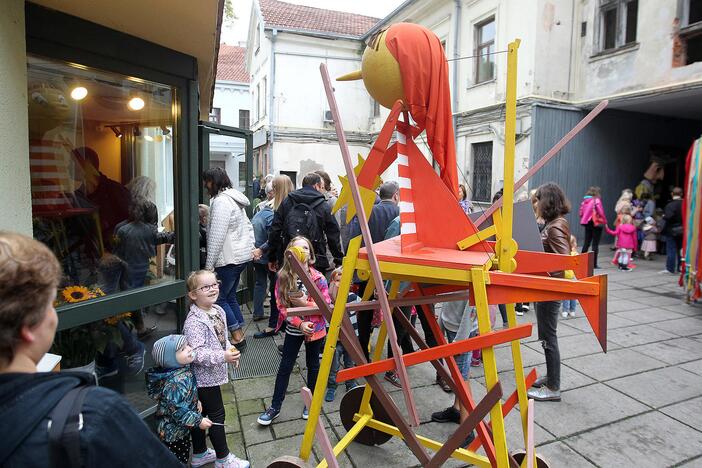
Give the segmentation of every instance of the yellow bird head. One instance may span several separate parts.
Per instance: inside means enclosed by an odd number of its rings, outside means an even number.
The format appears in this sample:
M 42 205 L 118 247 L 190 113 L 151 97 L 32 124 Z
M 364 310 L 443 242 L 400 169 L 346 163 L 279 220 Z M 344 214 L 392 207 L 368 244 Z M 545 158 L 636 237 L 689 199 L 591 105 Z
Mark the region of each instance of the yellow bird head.
M 399 64 L 388 49 L 385 39 L 388 30 L 384 30 L 375 34 L 369 39 L 362 57 L 362 65 L 361 69 L 339 77 L 337 81 L 348 81 L 362 79 L 365 87 L 369 93 L 378 103 L 387 108 L 391 108 L 397 100 L 404 100 L 404 92 Z

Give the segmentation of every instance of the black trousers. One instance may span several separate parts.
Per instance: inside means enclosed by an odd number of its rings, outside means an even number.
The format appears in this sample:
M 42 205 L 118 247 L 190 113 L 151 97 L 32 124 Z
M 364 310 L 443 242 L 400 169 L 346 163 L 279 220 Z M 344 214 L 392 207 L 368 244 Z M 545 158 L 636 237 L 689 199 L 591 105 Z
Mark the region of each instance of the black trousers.
M 199 387 L 198 390 L 199 399 L 202 405 L 202 415 L 209 418 L 212 422 L 224 424 L 225 418 L 225 411 L 221 391 L 218 385 L 213 387 Z M 225 429 L 223 425 L 212 425 L 208 430 L 210 440 L 216 453 L 217 458 L 221 459 L 227 456 L 229 452 L 225 434 Z M 193 453 L 200 454 L 207 450 L 206 441 L 206 432 L 196 427 L 191 430 L 193 446 Z
M 398 344 L 400 345 L 403 355 L 412 353 L 414 350 L 410 334 L 400 322 L 393 313 L 393 321 L 396 331 Z M 416 319 L 411 316 L 411 306 L 399 307 L 402 313 L 410 322 L 414 326 Z M 388 340 L 387 347 L 387 355 L 389 358 L 393 356 L 392 348 L 390 343 Z
M 190 448 L 191 446 L 190 437 L 184 437 L 184 438 L 177 440 L 173 442 L 165 442 L 165 444 L 173 454 L 177 457 L 179 461 L 185 465 L 187 465 L 189 460 L 190 454 Z
M 307 387 L 313 391 L 315 387 L 320 365 L 319 355 L 322 350 L 322 345 L 325 339 L 318 339 L 314 341 L 305 341 L 304 336 L 287 334 L 286 332 L 283 345 L 282 357 L 278 372 L 276 376 L 271 406 L 276 409 L 280 410 L 285 397 L 291 373 L 297 360 L 298 353 L 303 343 L 305 344 L 307 371 Z
M 603 228 L 602 226 L 595 226 L 592 220 L 586 224 L 582 226 L 585 228 L 585 237 L 581 253 L 587 253 L 592 243 L 592 250 L 594 254 L 594 263 L 595 267 L 598 267 L 598 259 L 599 245 L 602 234 Z
M 561 301 L 548 301 L 535 303 L 537 321 L 538 337 L 541 341 L 545 356 L 547 372 L 547 386 L 553 390 L 560 390 L 560 356 L 558 344 L 557 333 L 558 316 L 560 308 Z

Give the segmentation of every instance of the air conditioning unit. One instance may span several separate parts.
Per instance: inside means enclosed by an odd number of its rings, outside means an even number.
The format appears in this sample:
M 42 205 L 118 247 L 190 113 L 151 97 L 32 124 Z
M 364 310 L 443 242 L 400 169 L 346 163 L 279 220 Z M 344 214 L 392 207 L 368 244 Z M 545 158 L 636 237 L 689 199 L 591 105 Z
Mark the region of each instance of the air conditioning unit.
M 329 110 L 325 110 L 323 114 L 323 122 L 326 123 L 332 123 L 334 122 L 332 112 Z

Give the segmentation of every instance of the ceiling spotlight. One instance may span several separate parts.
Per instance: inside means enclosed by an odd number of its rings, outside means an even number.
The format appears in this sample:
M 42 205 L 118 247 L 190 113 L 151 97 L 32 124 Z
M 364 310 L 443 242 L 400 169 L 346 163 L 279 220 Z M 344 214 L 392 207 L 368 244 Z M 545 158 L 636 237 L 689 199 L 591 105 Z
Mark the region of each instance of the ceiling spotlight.
M 109 127 L 114 133 L 116 137 L 121 138 L 123 135 L 122 131 L 118 128 L 120 127 L 112 126 L 110 127 Z
M 145 103 L 143 99 L 139 97 L 134 97 L 130 99 L 128 103 L 128 107 L 132 110 L 137 111 L 143 109 L 145 105 Z
M 85 87 L 81 86 L 74 87 L 71 91 L 70 95 L 72 99 L 78 101 L 82 100 L 87 96 L 88 92 L 88 91 Z
M 167 126 L 163 125 L 160 126 L 163 135 L 168 135 L 170 133 L 170 129 L 167 128 Z
M 144 135 L 143 139 L 150 142 L 155 140 L 154 139 L 152 136 L 148 135 Z

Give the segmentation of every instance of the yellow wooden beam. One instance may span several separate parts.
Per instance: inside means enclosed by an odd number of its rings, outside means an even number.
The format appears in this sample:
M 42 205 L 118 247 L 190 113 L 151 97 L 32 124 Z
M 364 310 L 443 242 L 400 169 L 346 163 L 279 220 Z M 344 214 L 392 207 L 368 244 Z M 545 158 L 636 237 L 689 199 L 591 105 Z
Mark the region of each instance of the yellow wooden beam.
M 347 254 L 344 258 L 342 275 L 325 344 L 317 380 L 314 388 L 312 402 L 309 409 L 309 415 L 300 449 L 300 458 L 308 460 L 311 452 L 315 434 L 315 429 L 320 413 L 329 375 L 339 336 L 342 320 L 345 313 L 346 302 L 351 285 L 357 257 L 361 242 L 360 236 L 350 240 Z
M 496 234 L 496 228 L 494 224 L 487 228 L 480 231 L 458 242 L 457 245 L 460 250 L 465 250 L 474 245 L 480 242 L 488 239 Z
M 465 449 L 459 448 L 452 453 L 452 458 L 483 468 L 491 468 L 490 460 L 486 457 Z M 371 418 L 365 426 L 396 437 L 403 438 L 402 434 L 396 427 Z M 434 451 L 438 451 L 443 445 L 442 443 L 417 434 L 417 438 L 422 445 L 427 448 Z M 360 414 L 356 414 L 354 419 L 359 420 L 364 416 Z

